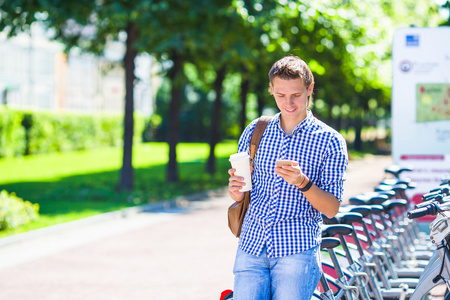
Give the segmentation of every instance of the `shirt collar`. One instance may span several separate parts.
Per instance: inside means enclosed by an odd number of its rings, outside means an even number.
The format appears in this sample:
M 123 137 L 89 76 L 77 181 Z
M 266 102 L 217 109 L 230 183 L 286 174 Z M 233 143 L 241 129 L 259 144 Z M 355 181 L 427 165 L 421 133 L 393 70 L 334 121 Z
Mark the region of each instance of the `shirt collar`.
M 292 136 L 297 134 L 303 130 L 304 130 L 310 126 L 313 122 L 314 118 L 313 117 L 312 111 L 309 109 L 307 109 L 307 115 L 305 119 L 297 125 L 292 134 Z M 279 113 L 275 115 L 274 118 L 279 129 L 283 132 L 285 131 L 282 129 L 280 121 L 281 113 Z

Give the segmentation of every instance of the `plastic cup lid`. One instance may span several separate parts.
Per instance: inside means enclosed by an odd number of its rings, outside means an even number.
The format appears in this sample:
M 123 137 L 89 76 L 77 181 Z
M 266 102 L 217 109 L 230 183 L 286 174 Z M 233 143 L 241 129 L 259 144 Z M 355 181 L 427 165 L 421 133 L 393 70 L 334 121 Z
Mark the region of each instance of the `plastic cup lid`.
M 250 157 L 247 152 L 241 152 L 234 154 L 230 155 L 230 159 L 228 160 L 233 161 L 245 159 L 251 158 Z

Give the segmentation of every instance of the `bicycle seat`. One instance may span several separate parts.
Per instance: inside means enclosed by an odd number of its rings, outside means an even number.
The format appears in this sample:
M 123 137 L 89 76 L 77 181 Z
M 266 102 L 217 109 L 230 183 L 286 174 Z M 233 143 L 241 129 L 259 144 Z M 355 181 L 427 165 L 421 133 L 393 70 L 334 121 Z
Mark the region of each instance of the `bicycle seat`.
M 374 191 L 387 191 L 391 190 L 396 192 L 397 191 L 402 191 L 406 190 L 408 186 L 405 184 L 404 184 L 388 185 L 378 184 L 374 189 Z
M 349 202 L 354 205 L 370 205 L 370 196 L 364 195 L 365 194 L 361 194 L 349 198 Z
M 408 187 L 408 189 L 413 189 L 417 187 L 417 184 L 413 182 L 411 182 L 407 185 Z
M 389 173 L 393 175 L 398 178 L 402 172 L 408 171 L 412 171 L 412 168 L 408 167 L 402 167 L 398 165 L 392 165 L 388 167 L 385 170 L 386 173 Z
M 362 214 L 363 217 L 367 217 L 371 212 L 371 210 L 370 206 L 366 205 L 346 205 L 348 206 L 344 206 L 340 207 L 339 212 L 354 212 Z
M 381 181 L 380 184 L 388 185 L 392 186 L 393 185 L 400 184 L 404 184 L 409 185 L 411 183 L 411 179 L 401 179 L 393 178 L 389 178 Z
M 332 224 L 330 225 L 323 225 L 322 230 L 322 237 L 333 237 L 336 235 L 350 235 L 353 231 L 353 227 L 349 225 L 343 224 Z
M 406 184 L 402 184 L 398 183 L 400 184 L 396 184 L 392 186 L 392 190 L 397 191 L 405 191 L 408 187 L 408 185 Z
M 416 184 L 414 183 L 409 179 L 403 179 L 392 178 L 388 179 L 385 179 L 379 183 L 382 185 L 394 186 L 399 184 L 406 185 L 407 190 L 408 189 L 412 189 L 416 188 Z
M 385 212 L 389 212 L 391 210 L 396 207 L 402 207 L 406 206 L 408 202 L 406 200 L 402 199 L 398 199 L 396 200 L 388 200 L 381 204 L 383 207 Z
M 333 217 L 334 218 L 329 218 L 324 215 L 322 215 L 323 220 L 325 224 L 346 224 L 350 225 L 353 223 L 361 223 L 363 218 L 362 214 L 355 212 L 340 212 Z
M 326 237 L 322 239 L 321 247 L 321 251 L 323 249 L 331 249 L 340 246 L 340 241 L 338 238 L 330 237 Z
M 391 190 L 387 190 L 387 191 L 366 192 L 362 194 L 367 196 L 372 197 L 383 195 L 388 197 L 389 199 L 393 198 L 396 194 L 395 191 Z
M 382 203 L 388 200 L 389 200 L 389 196 L 381 194 L 377 194 L 379 195 L 374 195 L 370 197 L 370 204 L 372 204 L 377 205 Z
M 388 195 L 384 195 L 377 193 L 370 194 L 366 193 L 368 194 L 361 194 L 350 198 L 349 201 L 351 204 L 360 205 L 364 205 L 379 204 L 389 199 Z
M 379 215 L 383 213 L 384 211 L 384 207 L 381 205 L 372 205 L 370 206 L 371 210 L 371 213 L 374 214 Z
M 393 191 L 395 192 L 392 188 L 392 186 L 379 184 L 380 185 L 377 185 L 374 189 L 375 192 Z

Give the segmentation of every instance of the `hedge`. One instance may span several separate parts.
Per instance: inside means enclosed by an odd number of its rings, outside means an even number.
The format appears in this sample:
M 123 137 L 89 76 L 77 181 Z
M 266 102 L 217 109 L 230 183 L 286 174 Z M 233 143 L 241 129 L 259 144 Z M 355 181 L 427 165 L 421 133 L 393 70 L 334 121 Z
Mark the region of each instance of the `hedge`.
M 22 112 L 8 110 L 6 109 L 0 109 L 0 157 L 4 157 L 19 156 L 25 153 L 26 149 L 26 129 L 22 126 L 23 114 Z
M 121 146 L 123 139 L 123 116 L 117 115 L 87 115 L 63 113 L 37 112 L 26 112 L 4 108 L 0 108 L 0 157 L 8 157 L 34 154 L 80 150 L 91 149 L 110 146 Z M 135 113 L 134 142 L 138 143 L 142 141 L 142 137 L 145 121 L 145 117 Z
M 15 229 L 27 224 L 39 218 L 39 204 L 33 204 L 18 197 L 13 193 L 9 194 L 4 190 L 0 192 L 0 230 Z

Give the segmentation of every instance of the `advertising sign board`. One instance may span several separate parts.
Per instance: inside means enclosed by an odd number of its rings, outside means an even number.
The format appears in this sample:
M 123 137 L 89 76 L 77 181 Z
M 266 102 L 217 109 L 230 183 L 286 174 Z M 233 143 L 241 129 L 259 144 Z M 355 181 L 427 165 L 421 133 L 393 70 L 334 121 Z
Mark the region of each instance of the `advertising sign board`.
M 394 163 L 403 166 L 411 166 L 414 170 L 405 175 L 417 184 L 417 188 L 410 191 L 409 195 L 415 202 L 420 202 L 420 196 L 432 189 L 438 187 L 442 177 L 450 173 L 450 27 L 422 28 L 411 27 L 397 30 L 394 35 L 393 44 L 393 75 L 392 98 L 392 154 Z

